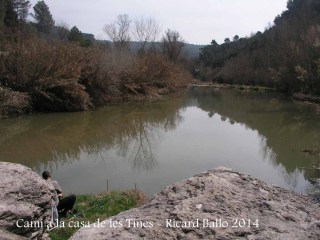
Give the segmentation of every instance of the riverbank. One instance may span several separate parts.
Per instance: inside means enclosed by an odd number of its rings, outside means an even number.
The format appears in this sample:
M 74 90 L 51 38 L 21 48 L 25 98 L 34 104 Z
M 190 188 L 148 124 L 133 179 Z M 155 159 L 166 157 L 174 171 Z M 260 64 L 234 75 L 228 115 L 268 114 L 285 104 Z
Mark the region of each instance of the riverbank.
M 300 93 L 296 93 L 292 95 L 293 100 L 308 104 L 314 106 L 317 112 L 320 113 L 320 96 L 316 96 L 307 94 Z
M 186 87 L 191 80 L 191 75 L 182 62 L 169 59 L 166 55 L 160 52 L 148 52 L 142 55 L 128 49 L 120 49 L 109 47 L 102 48 L 95 46 L 84 48 L 77 44 L 58 41 L 47 41 L 36 37 L 25 39 L 19 48 L 13 43 L 8 43 L 7 54 L 0 57 L 0 117 L 7 117 L 36 112 L 69 112 L 84 111 L 113 102 L 139 101 L 178 91 Z
M 222 84 L 211 82 L 195 81 L 194 80 L 190 86 L 195 87 L 206 87 L 221 88 L 226 89 L 224 88 L 233 89 L 248 91 L 276 91 L 276 89 L 262 86 L 251 86 L 247 85 L 229 84 Z
M 177 93 L 181 92 L 187 88 L 187 84 L 183 83 L 182 85 L 176 86 L 169 86 L 165 84 L 139 84 L 129 83 L 124 85 L 118 89 L 114 89 L 114 93 L 109 95 L 100 103 L 95 105 L 91 104 L 89 108 L 78 111 L 84 111 L 91 110 L 95 108 L 100 106 L 104 106 L 110 104 L 132 102 L 139 102 L 158 99 L 163 96 Z M 33 105 L 31 102 L 31 97 L 26 93 L 16 91 L 6 88 L 2 88 L 0 85 L 0 118 L 7 118 L 39 112 L 75 112 L 75 110 L 68 110 L 60 105 L 65 101 L 61 100 L 58 101 L 62 103 L 54 106 L 55 103 L 51 103 L 53 111 L 45 111 L 35 110 Z M 59 111 L 60 106 L 62 110 Z
M 136 190 L 130 190 L 126 191 L 114 191 L 110 192 L 102 193 L 98 195 L 78 195 L 77 200 L 75 205 L 75 209 L 77 209 L 77 213 L 73 215 L 70 215 L 66 218 L 59 219 L 64 223 L 64 227 L 58 228 L 53 230 L 49 232 L 49 237 L 53 240 L 66 240 L 70 238 L 81 226 L 78 225 L 78 223 L 88 224 L 88 223 L 92 224 L 98 221 L 98 219 L 102 221 L 106 218 L 116 215 L 131 208 L 138 207 L 145 203 L 147 199 L 144 194 L 140 191 Z
M 265 91 L 274 92 L 278 92 L 277 88 L 273 88 L 262 86 L 252 86 L 248 85 L 230 84 L 222 84 L 210 82 L 195 81 L 194 80 L 190 86 L 195 87 L 211 87 L 220 89 L 221 88 L 235 89 L 237 90 L 246 91 L 267 92 Z M 320 96 L 317 96 L 308 94 L 300 93 L 301 92 L 292 94 L 292 99 L 301 102 L 312 104 L 320 111 Z

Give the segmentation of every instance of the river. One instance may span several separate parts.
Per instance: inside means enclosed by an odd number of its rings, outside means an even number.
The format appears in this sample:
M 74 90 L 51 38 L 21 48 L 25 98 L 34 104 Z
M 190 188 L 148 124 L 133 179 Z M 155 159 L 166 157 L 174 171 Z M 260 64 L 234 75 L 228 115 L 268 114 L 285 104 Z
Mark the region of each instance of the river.
M 320 116 L 311 105 L 293 102 L 284 96 L 276 93 L 246 92 L 237 90 L 194 87 L 183 93 L 164 97 L 160 100 L 137 103 L 116 104 L 85 112 L 40 114 L 0 120 L 0 161 L 4 161 L 24 164 L 40 174 L 44 170 L 51 171 L 54 179 L 58 180 L 65 192 L 74 193 L 96 193 L 108 190 L 138 188 L 145 192 L 149 197 L 168 185 L 212 168 L 223 166 L 247 173 L 267 182 L 301 193 L 310 193 L 319 188 L 320 168 L 320 155 L 304 153 L 303 149 L 320 149 Z

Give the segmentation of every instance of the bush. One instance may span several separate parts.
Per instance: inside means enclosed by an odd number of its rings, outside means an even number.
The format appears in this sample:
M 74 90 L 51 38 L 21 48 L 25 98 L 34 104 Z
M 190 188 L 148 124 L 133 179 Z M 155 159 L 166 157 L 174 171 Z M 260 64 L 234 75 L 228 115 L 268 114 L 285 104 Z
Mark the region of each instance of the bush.
M 0 87 L 0 118 L 5 117 L 17 115 L 29 112 L 31 109 L 30 101 L 30 97 L 28 94 L 19 92 L 13 91 L 10 89 Z
M 136 100 L 142 99 L 159 94 L 176 91 L 185 86 L 191 79 L 191 75 L 176 63 L 171 62 L 161 55 L 156 53 L 141 56 L 127 50 L 105 49 L 94 47 L 83 48 L 76 43 L 68 43 L 57 41 L 50 41 L 37 38 L 22 40 L 18 43 L 12 43 L 5 49 L 9 54 L 0 56 L 0 84 L 10 87 L 14 91 L 26 93 L 31 98 L 33 109 L 39 111 L 82 111 L 94 106 L 106 104 L 111 101 Z
M 88 110 L 92 106 L 89 95 L 85 90 L 85 88 L 83 85 L 79 84 L 77 79 L 51 79 L 47 79 L 39 80 L 37 87 L 33 91 L 33 99 L 35 109 L 41 111 L 69 111 L 67 112 Z
M 14 89 L 27 92 L 30 94 L 35 110 L 48 111 L 74 111 L 87 110 L 91 105 L 89 94 L 85 91 L 85 87 L 78 83 L 78 79 L 80 78 L 82 69 L 86 66 L 87 50 L 80 47 L 75 44 L 65 44 L 57 41 L 49 43 L 39 39 L 26 40 L 20 47 L 11 50 L 9 55 L 2 58 L 2 64 L 4 73 L 2 81 L 7 85 Z
M 131 78 L 133 82 L 137 83 L 156 84 L 162 83 L 174 89 L 174 88 L 178 87 L 185 86 L 190 79 L 191 75 L 187 76 L 186 72 L 181 67 L 174 63 L 169 61 L 163 55 L 157 54 L 151 54 L 141 57 L 137 57 L 135 61 L 132 69 L 129 73 L 129 78 Z
M 191 80 L 191 75 L 180 66 L 167 60 L 163 55 L 153 53 L 141 56 L 137 55 L 125 50 L 110 49 L 102 53 L 99 57 L 92 60 L 92 64 L 86 68 L 82 75 L 81 83 L 85 85 L 95 105 L 100 105 L 110 101 L 117 101 L 138 99 L 142 99 L 154 94 L 154 92 L 160 93 L 164 89 L 168 92 L 176 91 L 187 85 Z M 150 88 L 153 88 L 152 92 Z

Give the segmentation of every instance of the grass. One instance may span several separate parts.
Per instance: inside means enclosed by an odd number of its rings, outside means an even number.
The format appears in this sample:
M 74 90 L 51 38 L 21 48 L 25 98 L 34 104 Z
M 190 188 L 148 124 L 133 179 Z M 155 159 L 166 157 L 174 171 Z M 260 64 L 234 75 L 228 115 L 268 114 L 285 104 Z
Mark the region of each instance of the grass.
M 75 206 L 78 212 L 74 217 L 70 216 L 64 219 L 59 219 L 65 223 L 65 227 L 55 229 L 49 232 L 49 235 L 52 240 L 61 240 L 68 239 L 80 228 L 72 227 L 68 227 L 68 222 L 90 222 L 91 224 L 95 222 L 99 219 L 102 221 L 111 216 L 117 215 L 119 213 L 127 210 L 131 208 L 137 207 L 141 205 L 146 201 L 146 197 L 142 192 L 135 190 L 131 190 L 127 191 L 114 191 L 106 193 L 102 193 L 98 195 L 78 195 L 77 200 Z

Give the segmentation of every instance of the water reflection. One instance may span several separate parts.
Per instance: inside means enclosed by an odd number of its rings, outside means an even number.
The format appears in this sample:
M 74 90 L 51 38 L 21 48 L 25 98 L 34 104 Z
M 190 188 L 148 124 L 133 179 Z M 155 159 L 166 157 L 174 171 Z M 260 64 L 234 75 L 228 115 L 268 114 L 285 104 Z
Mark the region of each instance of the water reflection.
M 230 118 L 231 121 L 243 124 L 244 126 L 258 131 L 266 143 L 261 145 L 267 147 L 277 154 L 277 158 L 271 158 L 280 164 L 284 164 L 288 172 L 292 172 L 300 165 L 304 166 L 305 160 L 305 154 L 301 151 L 304 149 L 319 149 L 320 143 L 320 138 L 319 133 L 320 125 L 319 116 L 308 107 L 302 104 L 294 104 L 285 97 L 281 95 L 273 93 L 262 93 L 246 92 L 226 90 L 217 92 L 216 90 L 194 88 L 190 94 L 196 97 L 199 104 L 198 106 L 205 111 L 218 113 L 222 118 Z M 319 159 L 317 155 L 313 159 Z
M 300 103 L 293 103 L 284 96 L 274 93 L 260 93 L 225 90 L 221 91 L 212 89 L 205 89 L 193 88 L 189 94 L 196 97 L 200 108 L 208 112 L 209 116 L 216 113 L 220 115 L 223 122 L 229 117 L 230 124 L 239 123 L 248 128 L 259 131 L 260 147 L 260 154 L 263 160 L 267 160 L 276 167 L 282 167 L 285 169 L 280 171 L 286 182 L 296 188 L 299 175 L 304 175 L 306 179 L 319 179 L 320 175 L 318 170 L 320 166 L 320 156 L 316 154 L 314 156 L 303 153 L 303 149 L 320 149 L 320 137 L 319 133 L 320 125 L 319 116 L 313 108 Z
M 65 188 L 76 193 L 97 192 L 105 190 L 106 179 L 115 188 L 131 188 L 136 184 L 150 196 L 167 185 L 205 170 L 222 165 L 246 172 L 266 181 L 300 192 L 306 192 L 320 177 L 319 155 L 309 155 L 302 152 L 303 149 L 320 149 L 320 126 L 319 116 L 308 106 L 293 103 L 283 96 L 272 93 L 261 93 L 199 88 L 192 88 L 185 94 L 172 96 L 158 101 L 143 103 L 118 104 L 83 113 L 43 114 L 0 120 L 0 161 L 7 161 L 19 163 L 29 166 L 40 173 L 44 169 L 50 169 Z
M 154 146 L 160 137 L 159 130 L 163 130 L 167 131 L 175 129 L 178 124 L 183 120 L 181 113 L 184 109 L 181 105 L 181 98 L 177 98 L 176 100 L 172 99 L 150 103 L 116 105 L 90 112 L 74 113 L 52 114 L 42 114 L 12 119 L 7 119 L 1 120 L 0 131 L 0 161 L 8 161 L 23 164 L 39 171 L 39 166 L 50 169 L 59 168 L 66 164 L 70 164 L 80 159 L 81 153 L 94 154 L 98 157 L 101 152 L 116 148 L 119 156 L 126 156 L 130 154 L 129 160 L 134 168 L 141 168 L 145 170 L 151 169 L 157 164 L 152 151 Z

